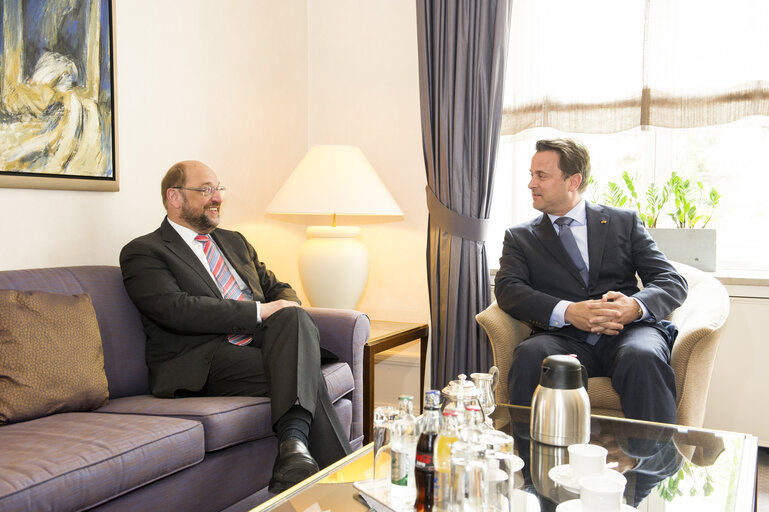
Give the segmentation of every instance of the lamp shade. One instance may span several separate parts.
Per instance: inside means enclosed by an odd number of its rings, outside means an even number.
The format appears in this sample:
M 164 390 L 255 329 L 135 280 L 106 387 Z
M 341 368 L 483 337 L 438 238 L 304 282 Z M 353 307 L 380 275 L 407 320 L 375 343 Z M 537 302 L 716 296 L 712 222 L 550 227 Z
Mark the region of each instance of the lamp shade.
M 268 214 L 315 215 L 333 215 L 332 226 L 310 226 L 307 230 L 307 238 L 299 253 L 299 275 L 310 303 L 317 307 L 354 309 L 360 300 L 366 285 L 369 268 L 368 252 L 360 240 L 360 227 L 336 226 L 336 216 L 403 216 L 402 212 L 372 166 L 358 147 L 344 145 L 319 145 L 310 148 L 267 207 Z
M 318 145 L 310 148 L 272 200 L 265 211 L 270 214 L 319 215 L 345 215 L 402 216 L 403 214 L 387 188 L 361 150 L 355 146 L 343 145 Z

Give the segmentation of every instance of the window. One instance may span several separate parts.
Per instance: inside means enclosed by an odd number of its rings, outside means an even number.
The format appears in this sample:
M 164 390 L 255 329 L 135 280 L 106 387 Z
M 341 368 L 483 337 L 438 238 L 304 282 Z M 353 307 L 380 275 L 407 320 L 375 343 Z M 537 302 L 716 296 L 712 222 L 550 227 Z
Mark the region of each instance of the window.
M 755 235 L 765 233 L 769 224 L 769 157 L 764 156 L 769 145 L 769 117 L 752 117 L 728 125 L 684 130 L 643 130 L 639 128 L 615 134 L 606 135 L 567 133 L 541 128 L 503 138 L 497 165 L 491 216 L 492 227 L 487 246 L 490 267 L 496 268 L 501 255 L 503 234 L 507 227 L 535 217 L 541 213 L 532 208 L 528 188 L 530 162 L 536 139 L 569 136 L 579 139 L 586 144 L 591 154 L 592 175 L 599 187 L 589 187 L 585 197 L 592 202 L 605 203 L 603 195 L 609 181 L 623 185 L 621 176 L 624 171 L 635 177 L 636 187 L 641 197 L 650 182 L 664 183 L 673 171 L 694 181 L 702 181 L 706 188 L 714 187 L 722 196 L 708 227 L 718 228 L 718 244 L 717 253 L 719 270 L 736 269 L 769 270 L 769 237 Z M 658 227 L 674 227 L 673 221 L 667 215 L 672 205 L 672 200 L 658 222 Z
M 487 244 L 490 267 L 497 268 L 505 227 L 536 217 L 527 188 L 530 161 L 536 139 L 569 136 L 581 140 L 590 149 L 593 175 L 599 186 L 590 188 L 585 197 L 596 202 L 605 202 L 602 194 L 609 180 L 621 184 L 624 170 L 634 177 L 640 197 L 650 182 L 665 183 L 672 172 L 716 189 L 722 196 L 709 227 L 718 228 L 718 269 L 769 269 L 769 241 L 762 241 L 768 219 L 769 158 L 763 156 L 769 145 L 769 49 L 769 32 L 759 27 L 769 16 L 769 3 L 756 0 L 736 0 L 727 4 L 689 0 L 592 0 L 584 3 L 565 0 L 516 0 L 513 9 L 502 141 L 496 173 L 491 217 L 493 229 Z M 673 227 L 672 221 L 663 213 L 657 227 Z

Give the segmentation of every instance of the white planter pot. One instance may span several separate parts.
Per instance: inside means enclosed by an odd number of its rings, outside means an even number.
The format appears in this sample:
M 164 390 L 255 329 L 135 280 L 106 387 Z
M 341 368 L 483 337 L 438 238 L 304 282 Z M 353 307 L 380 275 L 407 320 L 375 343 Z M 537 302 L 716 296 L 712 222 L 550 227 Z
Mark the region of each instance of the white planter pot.
M 666 228 L 651 228 L 647 230 L 660 249 L 668 259 L 686 264 L 700 269 L 704 271 L 716 271 L 716 229 L 688 229 Z

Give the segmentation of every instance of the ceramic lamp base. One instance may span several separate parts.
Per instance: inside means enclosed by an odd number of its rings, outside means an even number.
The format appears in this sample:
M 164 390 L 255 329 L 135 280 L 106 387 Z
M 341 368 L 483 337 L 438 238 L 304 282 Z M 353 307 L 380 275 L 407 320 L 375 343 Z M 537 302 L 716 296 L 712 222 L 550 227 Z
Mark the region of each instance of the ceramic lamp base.
M 311 306 L 341 309 L 356 309 L 366 285 L 369 268 L 368 252 L 359 239 L 360 228 L 351 226 L 312 226 L 307 228 L 307 239 L 300 249 L 299 256 L 299 271 L 302 284 Z

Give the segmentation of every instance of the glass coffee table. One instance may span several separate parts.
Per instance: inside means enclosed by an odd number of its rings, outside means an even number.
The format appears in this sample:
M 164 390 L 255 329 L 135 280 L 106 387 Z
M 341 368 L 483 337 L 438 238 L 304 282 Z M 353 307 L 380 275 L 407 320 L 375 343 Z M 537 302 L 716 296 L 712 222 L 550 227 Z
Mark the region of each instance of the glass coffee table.
M 739 512 L 755 510 L 757 438 L 751 435 L 597 416 L 591 418 L 591 442 L 608 448 L 607 461 L 617 463 L 617 469 L 626 476 L 625 502 L 641 511 L 654 512 L 694 511 L 699 512 Z M 578 493 L 558 470 L 569 461 L 566 448 L 554 447 L 531 441 L 528 437 L 530 408 L 499 405 L 492 416 L 495 428 L 514 436 L 516 454 L 524 460 L 524 468 L 515 475 L 516 497 L 513 508 L 517 512 L 553 511 L 560 503 L 578 498 Z M 306 512 L 337 511 L 365 511 L 370 509 L 353 486 L 353 482 L 372 478 L 372 448 L 370 444 L 258 507 L 254 511 Z

